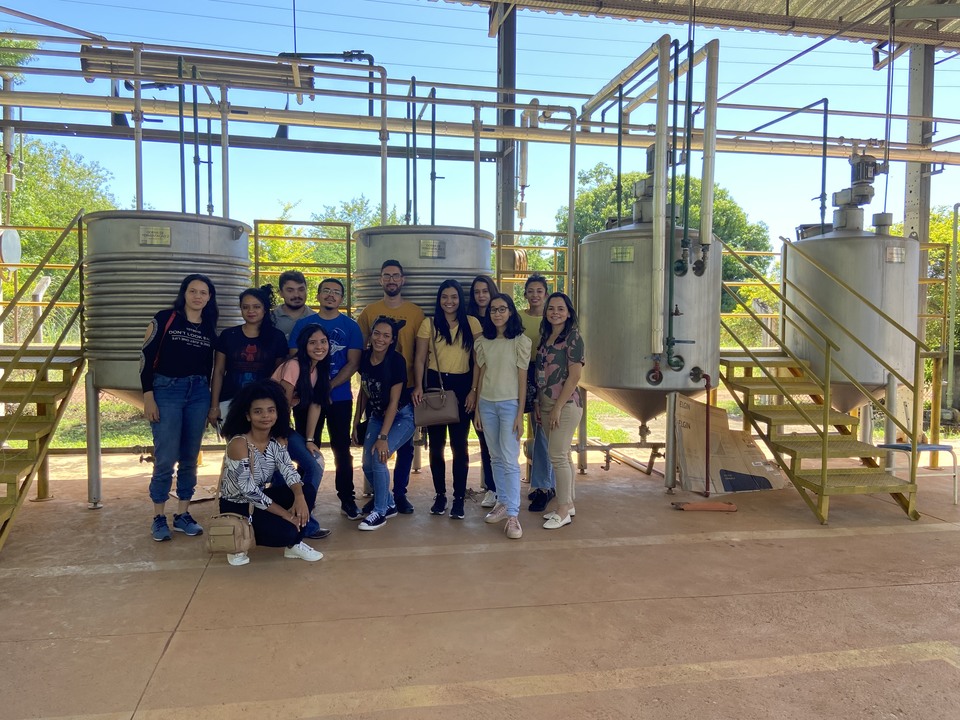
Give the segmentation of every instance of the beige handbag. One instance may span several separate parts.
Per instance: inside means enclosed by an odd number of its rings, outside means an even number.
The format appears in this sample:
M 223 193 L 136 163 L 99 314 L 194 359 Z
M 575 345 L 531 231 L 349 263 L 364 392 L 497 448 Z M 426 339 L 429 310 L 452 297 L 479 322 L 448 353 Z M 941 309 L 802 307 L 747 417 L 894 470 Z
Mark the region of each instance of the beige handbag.
M 248 502 L 248 515 L 245 517 L 236 513 L 220 513 L 211 517 L 205 534 L 208 551 L 212 553 L 227 553 L 231 554 L 244 553 L 255 545 L 255 538 L 252 524 L 253 504 Z M 254 456 L 251 445 L 248 440 L 249 459 L 251 473 L 254 473 Z M 218 485 L 217 500 L 220 501 L 222 481 L 226 471 L 225 463 Z
M 434 355 L 437 360 L 438 375 L 440 383 L 440 388 L 425 388 L 423 395 L 423 401 L 418 405 L 414 407 L 414 419 L 417 426 L 424 427 L 455 424 L 460 422 L 460 415 L 459 402 L 454 392 L 445 390 L 439 366 L 439 357 L 437 353 L 435 340 L 436 332 L 431 322 L 431 344 Z

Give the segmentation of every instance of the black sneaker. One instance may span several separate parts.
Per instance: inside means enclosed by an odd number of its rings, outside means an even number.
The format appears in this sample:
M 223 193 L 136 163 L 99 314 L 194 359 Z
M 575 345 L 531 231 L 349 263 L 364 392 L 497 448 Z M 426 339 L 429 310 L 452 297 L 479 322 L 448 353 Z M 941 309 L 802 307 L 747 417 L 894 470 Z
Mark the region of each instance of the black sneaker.
M 359 524 L 358 529 L 362 531 L 371 531 L 376 530 L 383 526 L 388 521 L 386 517 L 376 512 L 372 512 Z
M 373 511 L 375 503 L 374 505 L 374 499 L 370 499 L 362 508 L 361 513 L 364 515 L 368 514 Z
M 305 536 L 309 539 L 316 540 L 324 539 L 331 534 L 332 530 L 320 527 L 318 529 L 310 534 Z
M 447 500 L 445 494 L 437 494 L 430 510 L 430 513 L 434 515 L 442 515 L 446 508 Z
M 541 492 L 540 489 L 535 489 L 528 493 L 527 499 L 532 501 L 536 497 L 538 492 Z
M 362 517 L 362 513 L 355 503 L 341 505 L 341 513 L 348 519 L 352 521 L 360 520 Z
M 534 512 L 543 512 L 548 504 L 555 494 L 555 490 L 547 490 L 537 489 L 533 494 L 532 500 L 528 508 L 529 511 Z
M 402 514 L 410 514 L 414 513 L 414 507 L 407 499 L 405 494 L 401 496 L 395 497 L 397 511 Z
M 451 508 L 450 517 L 454 519 L 464 519 L 464 498 L 454 498 Z
M 398 515 L 398 510 L 396 505 L 388 507 L 384 516 L 386 518 L 392 517 Z

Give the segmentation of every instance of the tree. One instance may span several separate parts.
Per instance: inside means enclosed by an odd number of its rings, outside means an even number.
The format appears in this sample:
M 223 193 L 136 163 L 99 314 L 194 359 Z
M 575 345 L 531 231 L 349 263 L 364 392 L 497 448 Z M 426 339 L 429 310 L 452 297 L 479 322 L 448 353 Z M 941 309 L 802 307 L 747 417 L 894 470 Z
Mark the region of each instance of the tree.
M 613 169 L 601 162 L 594 167 L 578 173 L 578 190 L 575 200 L 575 234 L 579 239 L 604 229 L 608 218 L 617 217 L 616 177 Z M 765 223 L 750 223 L 745 212 L 723 187 L 714 186 L 714 203 L 713 234 L 734 248 L 751 251 L 771 251 L 769 232 Z M 623 215 L 629 215 L 632 199 L 630 192 L 635 182 L 646 177 L 646 173 L 628 172 L 621 176 L 621 210 Z M 701 194 L 701 181 L 697 178 L 690 178 L 689 227 L 699 227 L 699 210 Z M 732 258 L 723 258 L 723 278 L 725 282 L 735 282 L 753 279 L 750 273 Z M 770 261 L 769 256 L 749 256 L 746 261 L 762 274 L 766 274 Z M 556 216 L 558 229 L 565 232 L 567 225 L 567 206 L 559 209 Z M 731 311 L 736 303 L 725 292 L 720 306 L 725 311 Z M 683 178 L 677 178 L 677 204 L 682 205 L 684 185 Z M 668 201 L 672 190 L 668 185 Z

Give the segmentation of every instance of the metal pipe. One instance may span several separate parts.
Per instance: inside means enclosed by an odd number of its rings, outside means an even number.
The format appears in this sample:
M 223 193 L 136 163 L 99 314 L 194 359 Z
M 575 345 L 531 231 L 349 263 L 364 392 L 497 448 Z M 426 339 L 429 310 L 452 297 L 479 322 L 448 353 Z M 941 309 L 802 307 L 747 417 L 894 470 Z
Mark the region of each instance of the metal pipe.
M 418 193 L 417 170 L 418 161 L 417 152 L 417 122 L 416 93 L 417 86 L 416 81 L 416 76 L 411 77 L 411 93 L 414 99 L 411 108 L 411 135 L 413 155 L 412 156 L 412 215 L 411 224 L 418 224 Z
M 666 428 L 664 465 L 664 485 L 671 492 L 676 486 L 676 468 L 677 464 L 676 453 L 676 404 L 679 393 L 671 392 L 667 394 L 666 413 Z
M 213 200 L 213 180 L 212 157 L 212 120 L 207 118 L 206 146 L 207 152 L 206 162 L 207 168 L 207 190 L 208 194 L 207 213 L 211 217 L 213 214 L 214 209 Z
M 480 106 L 476 105 L 474 108 L 474 118 L 473 122 L 474 130 L 474 224 L 475 229 L 480 229 L 480 131 L 481 127 Z
M 620 226 L 622 215 L 622 156 L 623 114 L 622 110 L 623 102 L 623 86 L 621 83 L 618 87 L 617 104 L 618 104 L 617 123 L 617 178 L 616 187 L 617 209 L 617 227 Z
M 193 122 L 194 130 L 193 134 L 194 154 L 194 172 L 195 194 L 195 214 L 200 215 L 200 167 L 199 144 L 199 111 L 198 98 L 199 87 L 196 81 L 198 77 L 197 65 L 191 66 L 191 76 L 194 81 L 193 87 L 192 108 Z
M 652 293 L 652 349 L 661 348 L 665 353 L 664 338 L 664 295 L 665 271 L 664 264 L 666 249 L 666 220 L 665 216 L 666 190 L 667 134 L 663 131 L 668 125 L 668 104 L 670 73 L 670 41 L 668 36 L 664 35 L 658 41 L 655 48 L 659 64 L 657 83 L 658 87 L 656 115 L 656 127 L 661 130 L 656 133 L 655 146 L 652 234 L 652 255 L 653 261 L 652 274 L 654 286 Z
M 87 464 L 87 478 L 88 502 L 90 509 L 97 509 L 101 507 L 102 491 L 102 484 L 101 480 L 102 472 L 100 449 L 101 444 L 99 398 L 99 391 L 94 385 L 94 373 L 87 371 L 85 379 L 85 406 L 87 442 L 86 446 Z
M 134 71 L 138 78 L 134 82 L 134 105 L 133 110 L 135 154 L 135 183 L 136 209 L 140 212 L 143 208 L 143 137 L 142 128 L 143 116 L 140 74 L 141 74 L 141 58 L 142 46 L 134 46 L 133 50 L 134 56 Z
M 692 40 L 687 43 L 687 51 L 688 61 L 691 71 L 687 74 L 685 87 L 684 120 L 684 188 L 682 219 L 683 233 L 681 243 L 684 272 L 689 258 L 688 248 L 690 244 L 689 233 L 690 186 L 693 110 L 693 76 L 692 72 L 693 62 L 693 45 Z M 671 272 L 675 271 L 674 268 L 670 268 Z
M 178 88 L 178 114 L 179 134 L 180 172 L 181 204 L 181 213 L 186 213 L 185 144 L 184 110 L 185 104 L 185 85 L 179 83 Z M 178 57 L 178 78 L 183 79 L 184 62 L 182 57 Z
M 431 188 L 430 201 L 431 207 L 430 211 L 431 225 L 436 225 L 435 215 L 436 201 L 436 182 L 437 178 L 436 171 L 436 103 L 431 103 L 431 171 L 430 175 L 431 181 Z
M 702 138 L 702 153 L 700 220 L 700 243 L 703 248 L 712 244 L 714 192 L 715 180 L 717 107 L 719 66 L 719 40 L 713 39 L 707 45 L 704 126 Z
M 885 407 L 889 414 L 885 414 L 884 443 L 891 444 L 896 441 L 895 426 L 891 416 L 896 414 L 897 380 L 893 373 L 888 373 L 885 392 Z M 894 468 L 894 454 L 891 450 L 886 453 L 886 472 L 892 472 Z
M 579 117 L 580 122 L 588 122 L 593 111 L 611 96 L 617 87 L 630 80 L 657 56 L 657 48 L 662 47 L 663 43 L 669 44 L 669 35 L 663 35 L 659 40 L 629 64 L 592 97 L 583 104 Z
M 228 98 L 228 89 L 226 85 L 221 85 L 221 92 L 220 110 L 221 116 L 221 165 L 222 187 L 222 212 L 224 218 L 229 218 L 229 115 L 230 108 Z
M 958 214 L 960 210 L 960 203 L 955 203 L 954 209 L 952 241 L 950 261 L 948 270 L 949 274 L 948 290 L 949 296 L 948 308 L 949 320 L 947 337 L 948 341 L 947 353 L 948 365 L 946 389 L 947 407 L 952 409 L 954 405 L 953 391 L 956 338 L 956 317 L 958 250 Z
M 573 107 L 566 109 L 570 116 L 569 133 L 568 192 L 568 207 L 567 238 L 568 255 L 566 259 L 567 283 L 571 297 L 577 298 L 578 283 L 576 281 L 578 266 L 578 249 L 575 234 L 576 165 L 577 134 L 576 111 Z
M 388 150 L 387 142 L 389 138 L 389 134 L 387 126 L 387 100 L 388 88 L 386 80 L 386 71 L 384 68 L 381 73 L 381 101 L 380 105 L 381 123 L 379 138 L 380 138 L 381 156 L 381 226 L 387 225 L 387 215 L 388 211 L 387 202 L 387 172 Z
M 657 87 L 655 82 L 652 83 L 638 95 L 634 96 L 623 109 L 624 114 L 628 117 L 634 110 L 657 95 Z M 693 57 L 693 61 L 685 60 L 676 67 L 674 73 L 675 80 L 683 76 L 689 71 L 690 67 L 699 64 L 703 59 L 707 57 L 709 44 L 698 51 Z M 678 41 L 673 41 L 679 46 Z M 716 40 L 712 42 L 720 42 Z

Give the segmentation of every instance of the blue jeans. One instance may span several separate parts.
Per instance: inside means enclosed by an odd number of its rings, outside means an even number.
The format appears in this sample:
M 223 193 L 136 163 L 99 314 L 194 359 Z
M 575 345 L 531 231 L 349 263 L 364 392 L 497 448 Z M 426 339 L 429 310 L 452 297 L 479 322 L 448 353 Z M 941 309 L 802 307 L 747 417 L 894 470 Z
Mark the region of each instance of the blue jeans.
M 188 502 L 193 496 L 197 480 L 197 463 L 211 398 L 208 379 L 198 375 L 176 378 L 155 374 L 153 384 L 153 395 L 159 411 L 159 422 L 151 423 L 154 445 L 154 467 L 149 489 L 152 501 L 156 504 L 164 504 L 168 498 L 171 489 L 175 465 L 177 470 L 177 498 Z
M 519 465 L 520 441 L 513 429 L 519 407 L 517 400 L 498 401 L 494 402 L 480 399 L 478 408 L 487 445 L 490 451 L 493 474 L 497 490 L 497 500 L 505 505 L 509 516 L 517 516 L 519 512 L 520 496 L 520 470 Z
M 304 439 L 298 432 L 292 432 L 287 440 L 287 450 L 292 461 L 296 464 L 305 486 L 312 488 L 314 496 L 318 493 L 322 476 L 322 471 L 316 460 L 307 447 Z M 304 535 L 309 536 L 318 531 L 320 526 L 311 513 L 310 519 L 304 529 Z M 275 473 L 272 485 L 286 485 L 285 481 L 279 473 Z M 311 505 L 310 510 L 314 510 Z
M 383 419 L 371 416 L 364 441 L 362 464 L 364 475 L 374 491 L 374 510 L 382 515 L 386 513 L 388 506 L 392 504 L 389 498 L 389 472 L 385 461 L 380 459 L 372 450 L 382 427 Z M 408 405 L 398 411 L 387 435 L 388 450 L 391 455 L 405 445 L 412 439 L 415 429 L 412 405 Z M 397 464 L 401 463 L 400 453 L 397 451 Z
M 531 489 L 539 489 L 546 490 L 555 488 L 556 483 L 554 470 L 549 458 L 547 437 L 541 424 L 534 423 L 535 430 L 532 442 L 531 485 Z

